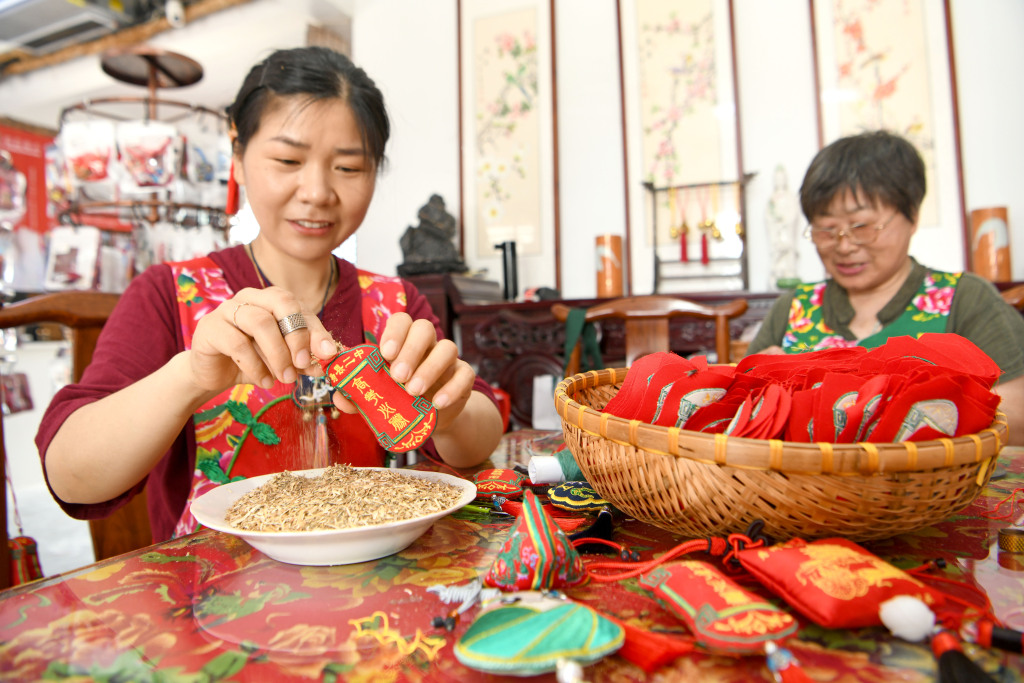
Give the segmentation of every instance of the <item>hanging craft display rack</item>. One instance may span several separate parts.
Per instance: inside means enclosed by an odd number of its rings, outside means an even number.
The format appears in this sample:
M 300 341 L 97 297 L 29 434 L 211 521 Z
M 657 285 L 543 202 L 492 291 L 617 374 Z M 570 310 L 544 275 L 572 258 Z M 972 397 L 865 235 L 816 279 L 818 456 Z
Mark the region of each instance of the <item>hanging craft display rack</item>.
M 89 99 L 64 108 L 60 115 L 61 131 L 77 115 L 120 123 L 138 120 L 140 106 L 142 121 L 175 125 L 191 117 L 207 117 L 218 126 L 226 127 L 226 114 L 197 104 L 159 97 L 158 90 L 188 86 L 200 81 L 203 75 L 202 65 L 189 57 L 150 46 L 142 45 L 108 50 L 101 56 L 101 69 L 120 82 L 146 87 L 148 93 L 143 96 L 119 96 Z M 173 190 L 161 189 L 136 197 L 94 197 L 81 187 L 71 193 L 59 212 L 60 222 L 70 225 L 92 225 L 106 231 L 126 232 L 141 224 L 172 220 L 184 227 L 208 225 L 225 232 L 231 225 L 223 206 L 216 206 L 174 197 Z
M 651 217 L 653 241 L 653 293 L 662 292 L 664 284 L 668 281 L 724 280 L 734 281 L 741 286 L 723 287 L 723 289 L 749 289 L 746 249 L 745 222 L 745 187 L 755 174 L 748 173 L 738 180 L 659 186 L 646 181 L 643 186 L 651 196 Z M 717 197 L 722 188 L 733 188 L 736 194 L 735 207 L 739 217 L 735 229 L 741 243 L 740 253 L 735 256 L 724 257 L 712 255 L 709 242 L 722 239 L 721 226 L 717 225 L 715 217 L 719 209 Z M 659 201 L 664 201 L 666 196 L 670 210 L 669 236 L 672 240 L 679 239 L 681 261 L 700 261 L 706 272 L 689 272 L 677 274 L 668 274 L 665 267 L 668 263 L 659 253 Z M 677 205 L 686 214 L 691 202 L 691 195 L 696 196 L 701 219 L 691 226 L 685 215 L 680 225 L 676 227 Z M 735 274 L 721 275 L 710 269 L 720 265 L 735 265 L 738 269 Z M 699 237 L 700 251 L 694 251 L 689 240 L 690 234 Z

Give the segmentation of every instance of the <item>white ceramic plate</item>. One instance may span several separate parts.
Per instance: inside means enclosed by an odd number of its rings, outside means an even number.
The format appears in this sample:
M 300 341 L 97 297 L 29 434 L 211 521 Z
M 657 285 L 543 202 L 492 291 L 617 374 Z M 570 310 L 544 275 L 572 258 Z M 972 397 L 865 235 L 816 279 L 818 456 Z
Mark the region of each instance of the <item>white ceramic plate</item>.
M 396 553 L 407 547 L 428 530 L 434 521 L 455 511 L 473 501 L 476 496 L 475 483 L 445 473 L 379 468 L 368 468 L 447 483 L 461 489 L 461 496 L 455 504 L 445 510 L 409 520 L 338 530 L 325 530 L 298 532 L 247 531 L 235 528 L 225 521 L 226 511 L 237 499 L 273 478 L 275 474 L 264 475 L 222 485 L 197 498 L 191 505 L 192 514 L 202 526 L 239 537 L 271 558 L 290 564 L 325 566 L 357 563 L 380 558 Z M 325 471 L 321 468 L 291 472 L 296 475 L 315 477 Z

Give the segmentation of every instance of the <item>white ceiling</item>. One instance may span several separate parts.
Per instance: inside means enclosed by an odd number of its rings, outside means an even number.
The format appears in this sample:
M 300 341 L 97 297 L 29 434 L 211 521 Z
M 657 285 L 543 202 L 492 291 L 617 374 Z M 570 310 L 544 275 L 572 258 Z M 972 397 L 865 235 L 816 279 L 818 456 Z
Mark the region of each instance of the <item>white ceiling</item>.
M 172 29 L 153 37 L 147 44 L 184 55 L 199 62 L 204 71 L 203 78 L 195 85 L 159 91 L 158 98 L 185 102 L 220 110 L 230 102 L 248 69 L 274 49 L 304 45 L 308 25 L 340 26 L 348 24 L 359 3 L 374 0 L 253 0 L 248 3 L 202 18 L 179 29 Z M 100 98 L 147 95 L 145 88 L 121 83 L 102 71 L 99 55 L 91 55 L 55 66 L 0 79 L 0 115 L 29 124 L 54 129 L 59 128 L 61 112 L 71 105 Z

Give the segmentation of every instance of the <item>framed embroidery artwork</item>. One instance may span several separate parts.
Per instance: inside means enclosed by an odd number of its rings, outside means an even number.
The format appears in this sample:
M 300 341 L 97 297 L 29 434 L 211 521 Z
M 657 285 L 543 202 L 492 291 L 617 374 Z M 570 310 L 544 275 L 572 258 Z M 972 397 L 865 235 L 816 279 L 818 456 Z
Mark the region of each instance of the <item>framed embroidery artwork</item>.
M 529 286 L 540 283 L 560 288 L 558 217 L 556 192 L 557 162 L 556 90 L 554 72 L 554 13 L 552 0 L 459 0 L 460 127 L 461 143 L 461 247 L 468 260 L 501 273 L 503 253 L 497 245 L 513 242 L 519 283 Z

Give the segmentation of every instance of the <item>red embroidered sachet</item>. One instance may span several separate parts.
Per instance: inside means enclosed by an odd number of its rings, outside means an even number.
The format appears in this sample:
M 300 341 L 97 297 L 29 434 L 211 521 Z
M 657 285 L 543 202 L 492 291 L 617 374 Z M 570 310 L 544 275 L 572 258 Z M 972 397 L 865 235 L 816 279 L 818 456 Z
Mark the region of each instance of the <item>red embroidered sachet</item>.
M 627 419 L 637 419 L 644 405 L 645 394 L 651 386 L 655 374 L 667 367 L 677 367 L 680 375 L 696 368 L 693 364 L 674 353 L 652 353 L 637 359 L 630 367 L 621 387 L 604 408 L 605 412 Z
M 778 384 L 769 384 L 749 395 L 741 406 L 734 419 L 726 429 L 724 433 L 734 436 L 762 439 L 771 439 L 781 437 L 788 419 L 792 400 L 788 390 Z
M 883 441 L 926 440 L 947 437 L 956 437 L 979 432 L 990 425 L 1000 402 L 1000 396 L 993 393 L 973 377 L 955 373 L 945 368 L 929 368 L 915 371 L 890 395 L 874 424 L 866 430 L 866 440 Z
M 830 372 L 823 376 L 821 383 L 815 390 L 815 399 L 813 411 L 813 423 L 812 427 L 813 441 L 836 442 L 836 436 L 847 426 L 847 410 L 856 403 L 859 390 L 865 384 L 866 378 L 854 374 Z
M 676 373 L 662 378 L 660 371 L 652 380 L 652 385 L 662 379 L 668 380 L 658 397 L 654 405 L 646 405 L 644 411 L 639 417 L 642 421 L 663 426 L 673 426 L 690 429 L 685 426 L 690 417 L 701 408 L 715 403 L 725 395 L 732 381 L 734 372 L 732 367 L 718 367 L 705 370 L 681 373 L 674 368 L 669 368 Z
M 861 370 L 866 373 L 893 372 L 887 368 L 893 363 L 907 360 L 930 366 L 949 369 L 959 374 L 971 376 L 986 387 L 991 387 L 1002 373 L 997 363 L 967 338 L 952 333 L 926 333 L 917 338 L 906 336 L 890 338 L 885 344 L 869 351 L 861 365 Z
M 891 393 L 891 387 L 900 382 L 900 378 L 887 375 L 880 375 L 867 380 L 858 391 L 856 401 L 846 408 L 845 425 L 837 434 L 837 441 L 841 443 L 849 443 L 865 441 L 877 418 L 887 404 Z
M 737 391 L 731 390 L 716 402 L 698 409 L 687 421 L 684 427 L 688 430 L 709 433 L 724 433 L 745 400 L 745 395 Z
M 791 615 L 743 588 L 712 565 L 703 562 L 687 560 L 661 565 L 640 578 L 640 584 L 651 591 L 663 605 L 683 621 L 700 644 L 711 651 L 735 653 L 763 653 L 766 642 L 780 640 L 794 633 L 799 625 Z
M 490 501 L 492 495 L 498 495 L 507 499 L 515 499 L 521 497 L 523 493 L 523 482 L 527 479 L 523 474 L 511 469 L 486 469 L 475 474 L 473 478 L 477 488 L 477 499 Z
M 918 598 L 933 608 L 944 601 L 942 594 L 851 541 L 840 538 L 830 538 L 809 543 L 802 539 L 793 539 L 781 545 L 743 549 L 735 554 L 741 565 L 762 584 L 816 624 L 828 628 L 855 628 L 881 625 L 878 611 L 881 604 L 892 597 L 907 595 Z
M 737 374 L 759 377 L 786 384 L 799 381 L 816 367 L 825 368 L 833 372 L 850 372 L 856 370 L 867 352 L 863 347 L 840 347 L 799 354 L 754 354 L 741 359 L 736 368 Z
M 321 365 L 331 384 L 354 404 L 374 433 L 381 446 L 392 452 L 404 452 L 417 448 L 428 439 L 436 425 L 436 411 L 432 403 L 423 397 L 410 395 L 400 383 L 393 379 L 386 363 L 375 345 L 365 344 L 350 348 L 329 360 L 320 360 Z

